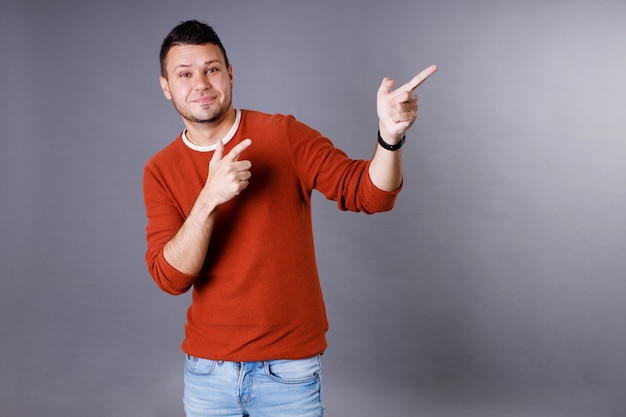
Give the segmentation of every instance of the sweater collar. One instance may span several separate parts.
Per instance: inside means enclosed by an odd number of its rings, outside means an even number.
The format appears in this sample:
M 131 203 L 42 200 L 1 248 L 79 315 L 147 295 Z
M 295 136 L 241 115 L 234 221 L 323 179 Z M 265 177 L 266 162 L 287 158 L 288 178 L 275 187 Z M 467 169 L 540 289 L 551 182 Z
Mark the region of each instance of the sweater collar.
M 201 152 L 208 152 L 216 150 L 216 144 L 208 146 L 199 146 L 194 144 L 188 140 L 187 135 L 187 131 L 186 129 L 181 133 L 182 140 L 185 145 L 193 150 Z M 233 138 L 240 124 L 241 118 L 241 111 L 238 109 L 236 109 L 236 118 L 231 129 L 227 133 L 222 139 L 222 143 L 225 145 Z

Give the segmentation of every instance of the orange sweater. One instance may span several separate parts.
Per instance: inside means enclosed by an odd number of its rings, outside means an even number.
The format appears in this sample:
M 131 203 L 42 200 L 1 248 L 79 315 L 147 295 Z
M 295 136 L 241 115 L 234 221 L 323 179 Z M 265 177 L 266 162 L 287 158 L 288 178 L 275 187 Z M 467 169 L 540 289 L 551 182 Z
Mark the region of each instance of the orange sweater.
M 369 213 L 390 210 L 399 191 L 388 193 L 375 188 L 368 174 L 368 161 L 350 159 L 317 132 L 290 116 L 272 115 L 243 110 L 239 127 L 225 149 L 225 154 L 246 137 L 254 142 L 240 157 L 252 161 L 252 176 L 249 187 L 238 196 L 220 207 L 203 269 L 197 276 L 190 276 L 177 271 L 163 258 L 163 247 L 180 228 L 207 178 L 209 162 L 213 152 L 201 152 L 186 145 L 180 136 L 148 161 L 144 171 L 144 196 L 148 221 L 146 230 L 148 247 L 146 257 L 150 274 L 161 289 L 172 294 L 181 294 L 193 287 L 192 302 L 188 310 L 183 351 L 190 355 L 211 359 L 233 361 L 252 361 L 276 359 L 297 359 L 312 356 L 326 349 L 327 318 L 315 261 L 311 216 L 311 193 L 314 188 L 338 202 L 339 209 Z

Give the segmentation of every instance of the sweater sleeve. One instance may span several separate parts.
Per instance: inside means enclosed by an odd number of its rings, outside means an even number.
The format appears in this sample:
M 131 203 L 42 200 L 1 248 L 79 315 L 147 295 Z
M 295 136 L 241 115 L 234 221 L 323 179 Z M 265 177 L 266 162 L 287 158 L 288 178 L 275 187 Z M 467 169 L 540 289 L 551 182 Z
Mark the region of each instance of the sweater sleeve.
M 145 257 L 150 274 L 159 288 L 170 294 L 177 295 L 184 293 L 191 287 L 197 276 L 187 275 L 177 270 L 168 263 L 164 257 L 163 252 L 164 246 L 177 232 L 184 222 L 184 218 L 167 188 L 164 181 L 160 180 L 159 170 L 149 162 L 144 169 L 143 188 L 144 200 L 148 222 L 146 227 L 147 249 Z
M 327 199 L 336 201 L 340 210 L 359 212 L 370 214 L 392 210 L 402 186 L 391 192 L 387 192 L 376 187 L 369 176 L 369 169 L 370 161 L 350 159 L 343 151 L 335 147 L 330 140 L 311 128 L 289 115 L 285 120 L 285 133 L 292 148 L 292 153 L 297 172 L 307 190 L 318 189 Z

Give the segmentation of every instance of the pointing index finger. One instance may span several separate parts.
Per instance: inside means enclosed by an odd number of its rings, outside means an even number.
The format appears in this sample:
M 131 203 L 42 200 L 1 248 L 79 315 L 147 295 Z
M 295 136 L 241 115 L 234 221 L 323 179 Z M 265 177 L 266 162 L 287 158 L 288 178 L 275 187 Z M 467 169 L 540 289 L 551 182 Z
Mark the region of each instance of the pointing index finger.
M 249 147 L 251 143 L 251 139 L 247 138 L 242 141 L 242 142 L 238 144 L 229 152 L 228 156 L 233 161 L 237 160 L 242 152 Z
M 409 91 L 413 91 L 420 85 L 429 77 L 433 74 L 438 70 L 438 65 L 432 65 L 422 71 L 418 74 L 410 81 L 402 87 L 406 87 Z

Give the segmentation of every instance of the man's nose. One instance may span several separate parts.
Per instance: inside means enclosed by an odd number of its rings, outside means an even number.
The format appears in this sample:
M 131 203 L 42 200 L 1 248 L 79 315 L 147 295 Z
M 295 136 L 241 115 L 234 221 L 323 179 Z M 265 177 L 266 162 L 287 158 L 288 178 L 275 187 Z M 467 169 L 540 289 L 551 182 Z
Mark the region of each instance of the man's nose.
M 210 80 L 206 74 L 202 74 L 202 75 L 198 77 L 197 76 L 195 81 L 196 81 L 194 86 L 196 90 L 205 90 L 210 88 L 211 86 Z

